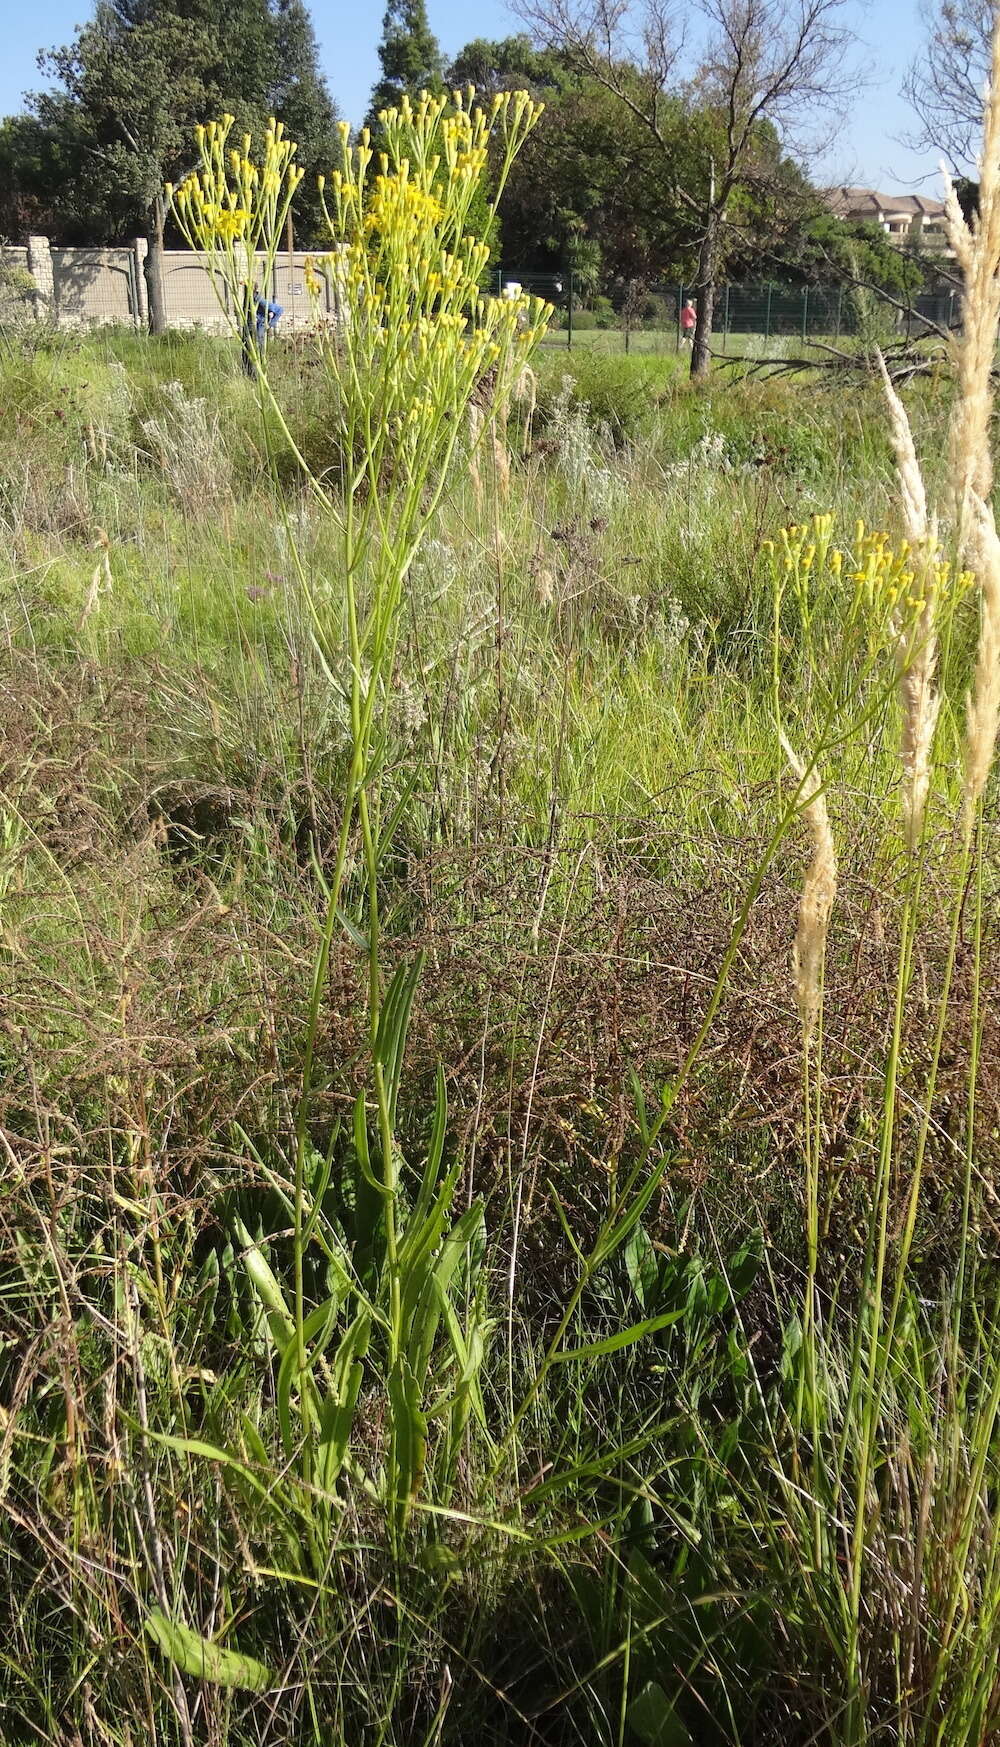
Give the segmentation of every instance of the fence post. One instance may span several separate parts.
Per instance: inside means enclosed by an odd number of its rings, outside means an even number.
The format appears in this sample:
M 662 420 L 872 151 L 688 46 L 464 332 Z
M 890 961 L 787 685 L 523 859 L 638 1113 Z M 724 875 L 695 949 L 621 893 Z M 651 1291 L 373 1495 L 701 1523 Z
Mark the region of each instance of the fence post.
M 134 294 L 134 325 L 143 330 L 148 324 L 148 295 L 144 268 L 146 255 L 148 250 L 148 240 L 144 237 L 136 237 L 130 245 L 132 258 L 130 265 Z
M 835 338 L 839 340 L 841 333 L 842 313 L 843 291 L 843 286 L 839 285 L 838 291 Z
M 808 287 L 807 285 L 803 287 L 802 335 L 803 344 L 806 342 L 807 336 L 808 308 Z
M 677 289 L 676 312 L 676 326 L 675 349 L 679 354 L 681 343 L 681 311 L 683 306 L 684 292 L 684 288 L 683 284 L 678 284 Z
M 769 341 L 770 335 L 771 305 L 772 297 L 772 285 L 768 283 L 767 290 L 767 294 L 765 320 L 765 339 Z
M 46 236 L 30 235 L 27 240 L 27 265 L 35 286 L 35 309 L 36 319 L 42 320 L 50 315 L 55 316 L 53 270 L 49 240 Z
M 573 337 L 573 293 L 574 289 L 572 268 L 570 268 L 568 278 L 567 323 L 567 343 L 568 349 L 572 349 Z
M 728 348 L 730 313 L 730 286 L 728 281 L 725 288 L 724 319 L 723 350 L 727 352 Z

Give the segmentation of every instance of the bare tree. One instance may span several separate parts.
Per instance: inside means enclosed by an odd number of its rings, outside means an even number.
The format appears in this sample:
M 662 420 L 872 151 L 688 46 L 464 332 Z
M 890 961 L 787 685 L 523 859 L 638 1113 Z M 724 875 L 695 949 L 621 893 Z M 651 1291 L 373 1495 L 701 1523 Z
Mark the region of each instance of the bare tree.
M 691 372 L 696 378 L 708 374 L 715 291 L 734 229 L 739 195 L 759 191 L 774 165 L 761 150 L 764 124 L 776 130 L 784 147 L 800 156 L 823 149 L 817 126 L 859 83 L 848 61 L 853 37 L 841 21 L 847 0 L 695 0 L 694 18 L 700 18 L 699 51 L 691 63 L 672 0 L 515 0 L 516 9 L 544 45 L 562 50 L 577 71 L 598 81 L 648 128 L 663 155 L 664 166 L 679 205 L 689 212 L 697 254 L 696 313 Z M 715 125 L 691 132 L 699 173 L 690 176 L 691 152 L 679 152 L 676 131 L 666 126 L 665 115 L 683 92 L 690 117 L 707 112 Z M 681 76 L 687 65 L 691 73 L 682 87 Z
M 954 170 L 974 166 L 982 129 L 983 97 L 989 71 L 995 0 L 942 0 L 936 10 L 928 6 L 924 15 L 926 33 L 924 46 L 907 73 L 903 91 L 917 114 L 919 126 L 913 145 L 946 153 Z

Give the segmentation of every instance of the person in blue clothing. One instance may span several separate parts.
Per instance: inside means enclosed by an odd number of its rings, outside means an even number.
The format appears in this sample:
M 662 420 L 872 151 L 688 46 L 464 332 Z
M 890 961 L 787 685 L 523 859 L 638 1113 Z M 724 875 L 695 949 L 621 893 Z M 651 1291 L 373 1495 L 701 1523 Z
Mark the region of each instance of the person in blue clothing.
M 243 286 L 246 302 L 243 321 L 242 359 L 244 371 L 252 378 L 257 374 L 258 361 L 263 355 L 268 337 L 274 332 L 283 313 L 282 306 L 265 297 L 258 286 L 249 287 Z

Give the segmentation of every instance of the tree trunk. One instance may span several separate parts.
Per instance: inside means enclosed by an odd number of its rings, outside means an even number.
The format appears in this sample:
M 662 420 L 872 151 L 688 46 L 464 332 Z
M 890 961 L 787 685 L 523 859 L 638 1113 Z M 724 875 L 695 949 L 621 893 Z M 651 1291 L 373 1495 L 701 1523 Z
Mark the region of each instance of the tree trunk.
M 691 378 L 701 380 L 707 378 L 710 370 L 710 349 L 718 264 L 719 218 L 717 212 L 709 212 L 706 227 L 699 251 L 696 297 L 696 321 L 692 345 Z
M 150 333 L 157 335 L 166 332 L 166 321 L 163 261 L 165 214 L 164 200 L 158 195 L 151 209 L 148 246 L 144 267 L 147 291 L 148 323 Z

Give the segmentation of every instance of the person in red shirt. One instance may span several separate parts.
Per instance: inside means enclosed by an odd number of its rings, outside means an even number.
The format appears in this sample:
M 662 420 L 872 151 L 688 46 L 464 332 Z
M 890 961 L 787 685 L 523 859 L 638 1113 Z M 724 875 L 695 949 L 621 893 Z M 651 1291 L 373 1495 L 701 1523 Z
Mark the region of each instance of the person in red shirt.
M 697 320 L 695 306 L 689 298 L 684 303 L 680 313 L 681 345 L 691 345 Z

